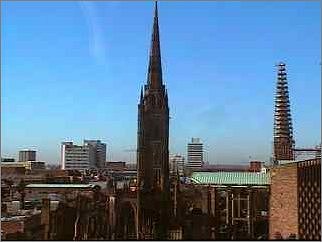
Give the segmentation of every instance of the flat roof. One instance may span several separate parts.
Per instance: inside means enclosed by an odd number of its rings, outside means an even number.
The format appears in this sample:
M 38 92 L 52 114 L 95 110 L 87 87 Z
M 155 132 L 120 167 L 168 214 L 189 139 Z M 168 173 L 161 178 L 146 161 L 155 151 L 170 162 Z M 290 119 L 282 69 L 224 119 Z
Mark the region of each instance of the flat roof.
M 83 189 L 87 189 L 92 188 L 95 186 L 92 184 L 29 184 L 25 187 L 28 188 L 66 188 Z
M 246 185 L 265 186 L 270 184 L 270 177 L 269 173 L 246 172 L 223 172 L 219 171 L 221 172 L 193 172 L 191 178 L 191 180 L 196 184 L 207 185 L 237 185 L 241 186 Z

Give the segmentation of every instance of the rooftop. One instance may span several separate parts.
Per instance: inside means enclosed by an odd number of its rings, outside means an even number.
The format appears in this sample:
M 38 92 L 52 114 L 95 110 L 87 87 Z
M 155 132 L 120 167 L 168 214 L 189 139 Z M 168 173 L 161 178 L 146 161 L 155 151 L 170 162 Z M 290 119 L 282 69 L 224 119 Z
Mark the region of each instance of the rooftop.
M 87 189 L 92 188 L 95 186 L 91 184 L 29 184 L 25 187 L 28 188 L 64 188 L 68 189 L 66 188 Z
M 270 177 L 268 173 L 243 172 L 193 172 L 191 179 L 195 184 L 208 185 L 237 185 L 242 186 L 244 185 L 265 186 L 270 184 Z

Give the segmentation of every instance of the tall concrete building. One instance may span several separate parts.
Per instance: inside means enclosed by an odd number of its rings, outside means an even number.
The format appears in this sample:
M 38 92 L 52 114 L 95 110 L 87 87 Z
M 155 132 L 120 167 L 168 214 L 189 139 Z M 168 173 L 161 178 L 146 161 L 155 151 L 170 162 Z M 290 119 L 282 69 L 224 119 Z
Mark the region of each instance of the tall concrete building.
M 84 145 L 89 145 L 93 146 L 94 149 L 96 154 L 95 155 L 95 166 L 98 168 L 103 168 L 106 161 L 106 144 L 101 142 L 100 140 L 84 140 Z
M 192 168 L 199 168 L 203 166 L 203 144 L 200 140 L 200 138 L 192 138 L 191 142 L 187 144 L 187 160 L 188 162 L 187 167 Z
M 32 161 L 36 161 L 36 151 L 34 150 L 23 150 L 19 151 L 19 161 L 21 162 Z
M 63 142 L 61 146 L 61 161 L 62 169 L 74 169 L 81 170 L 93 168 L 102 168 L 106 160 L 106 144 L 101 142 L 100 140 L 84 140 L 84 144 L 81 146 L 72 144 L 74 142 Z
M 178 172 L 179 176 L 183 176 L 184 174 L 184 163 L 185 159 L 184 156 L 177 154 L 175 155 L 171 155 L 170 158 L 170 173 L 174 174 Z
M 294 160 L 294 148 L 295 142 L 293 138 L 293 131 L 291 115 L 289 96 L 286 68 L 284 63 L 281 63 L 278 65 L 277 82 L 275 100 L 274 128 L 274 137 L 273 160 L 276 165 L 279 161 L 288 160 Z
M 137 162 L 138 166 L 137 170 L 138 174 L 138 240 L 166 240 L 167 238 L 170 210 L 170 196 L 169 173 L 169 116 L 168 97 L 165 85 L 163 84 L 162 77 L 161 56 L 159 35 L 158 14 L 157 2 L 155 5 L 155 10 L 148 70 L 147 83 L 141 91 L 140 101 L 138 107 L 138 133 Z
M 73 142 L 62 142 L 61 149 L 61 168 L 65 170 L 83 170 L 87 169 L 94 168 L 96 167 L 95 162 L 96 164 L 96 152 L 95 148 L 91 145 L 87 144 L 81 145 L 82 146 L 73 144 Z

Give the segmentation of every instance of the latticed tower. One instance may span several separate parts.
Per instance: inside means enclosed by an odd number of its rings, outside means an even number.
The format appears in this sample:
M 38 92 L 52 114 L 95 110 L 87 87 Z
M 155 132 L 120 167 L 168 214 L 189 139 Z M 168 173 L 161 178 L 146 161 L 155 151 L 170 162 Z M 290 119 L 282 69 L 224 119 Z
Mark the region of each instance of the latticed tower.
M 288 87 L 286 70 L 285 63 L 279 63 L 277 67 L 278 67 L 278 73 L 275 100 L 274 128 L 274 154 L 273 159 L 275 164 L 282 160 L 294 160 L 294 146 L 293 131 L 291 115 L 290 106 Z

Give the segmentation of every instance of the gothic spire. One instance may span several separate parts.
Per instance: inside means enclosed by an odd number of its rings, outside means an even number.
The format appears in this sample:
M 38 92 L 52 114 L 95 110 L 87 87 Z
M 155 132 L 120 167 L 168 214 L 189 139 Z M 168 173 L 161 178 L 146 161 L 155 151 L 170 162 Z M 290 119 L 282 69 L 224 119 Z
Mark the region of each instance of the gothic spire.
M 149 58 L 148 77 L 148 87 L 151 89 L 157 89 L 161 87 L 162 85 L 162 74 L 161 59 L 160 44 L 159 35 L 158 14 L 158 9 L 157 2 L 155 2 L 155 9 L 152 36 L 150 54 Z
M 140 100 L 140 104 L 142 102 L 143 98 L 143 87 L 141 87 Z
M 288 87 L 287 78 L 286 68 L 284 63 L 278 63 L 278 71 L 275 101 L 274 129 L 274 154 L 275 160 L 293 160 L 293 147 L 294 149 L 293 131 L 291 115 L 290 106 Z

